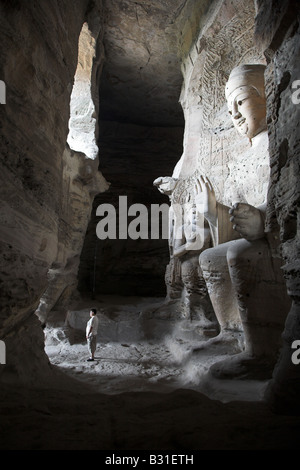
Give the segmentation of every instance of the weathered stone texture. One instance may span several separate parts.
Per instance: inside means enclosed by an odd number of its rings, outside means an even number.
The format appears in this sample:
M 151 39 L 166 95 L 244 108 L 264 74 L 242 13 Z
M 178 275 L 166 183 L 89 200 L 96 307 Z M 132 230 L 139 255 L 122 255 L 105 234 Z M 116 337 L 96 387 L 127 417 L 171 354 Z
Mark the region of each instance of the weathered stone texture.
M 61 251 L 61 244 L 65 244 L 64 233 L 66 212 L 62 205 L 69 189 L 63 177 L 63 158 L 68 130 L 70 99 L 77 62 L 78 39 L 89 5 L 88 1 L 63 2 L 59 1 L 1 2 L 1 47 L 0 74 L 7 87 L 6 105 L 0 107 L 1 119 L 1 197 L 2 201 L 1 222 L 1 318 L 0 327 L 1 337 L 6 340 L 8 362 L 5 371 L 16 369 L 23 379 L 34 380 L 35 373 L 39 373 L 38 362 L 49 362 L 43 351 L 42 331 L 38 319 L 32 316 L 47 285 L 47 272 Z M 29 368 L 26 373 L 23 362 L 24 348 L 36 358 L 26 364 Z M 73 237 L 71 219 L 66 222 L 69 227 L 69 237 Z M 99 17 L 99 4 L 94 11 L 94 15 Z
M 250 144 L 246 139 L 241 143 L 228 115 L 224 92 L 224 87 L 232 68 L 243 63 L 268 63 L 266 77 L 271 183 L 268 199 L 267 227 L 278 228 L 288 292 L 293 302 L 283 336 L 285 342 L 269 393 L 279 408 L 297 410 L 300 366 L 291 363 L 291 342 L 300 337 L 299 229 L 299 136 L 300 104 L 293 102 L 293 83 L 300 79 L 300 54 L 299 7 L 296 1 L 261 1 L 251 2 L 226 0 L 213 2 L 196 0 L 156 1 L 105 0 L 103 11 L 101 0 L 50 1 L 1 1 L 1 37 L 0 78 L 7 85 L 6 104 L 0 106 L 1 148 L 0 174 L 1 182 L 1 244 L 0 248 L 1 290 L 0 338 L 4 338 L 7 346 L 7 375 L 16 373 L 24 381 L 33 382 L 37 374 L 47 376 L 49 361 L 43 350 L 43 332 L 35 310 L 43 323 L 49 311 L 64 308 L 76 286 L 80 257 L 79 286 L 81 292 L 108 293 L 123 279 L 123 292 L 135 287 L 135 293 L 145 295 L 160 293 L 161 282 L 169 256 L 166 242 L 154 244 L 147 241 L 137 250 L 132 243 L 101 243 L 95 263 L 95 208 L 104 201 L 117 204 L 119 195 L 130 195 L 128 203 L 159 203 L 168 200 L 154 195 L 153 180 L 162 174 L 179 178 L 179 188 L 188 191 L 199 174 L 209 176 L 216 190 L 218 200 L 228 204 L 242 195 L 232 193 L 233 177 L 244 185 L 244 192 L 254 189 L 252 204 L 260 204 L 261 180 L 269 170 L 266 160 L 261 156 L 248 164 Z M 91 29 L 95 51 L 94 70 L 89 78 L 96 115 L 101 121 L 101 129 L 94 128 L 100 147 L 100 169 L 112 184 L 108 192 L 96 198 L 83 250 L 83 240 L 95 195 L 109 188 L 107 182 L 97 170 L 98 160 L 88 161 L 83 153 L 70 150 L 66 144 L 70 111 L 70 100 L 78 57 L 78 39 L 85 20 Z M 181 159 L 182 129 L 185 122 L 183 151 Z M 94 273 L 98 276 L 96 289 Z
M 277 225 L 279 230 L 282 255 L 285 263 L 283 267 L 287 286 L 288 293 L 293 301 L 292 308 L 288 315 L 283 336 L 284 344 L 268 395 L 273 401 L 275 409 L 295 413 L 299 410 L 299 399 L 300 369 L 298 365 L 292 363 L 292 342 L 300 338 L 300 328 L 299 235 L 299 203 L 300 189 L 299 176 L 300 148 L 299 144 L 300 104 L 293 93 L 297 90 L 293 85 L 300 76 L 300 39 L 299 20 L 300 8 L 297 2 L 289 1 L 281 2 L 273 1 L 271 2 L 259 2 L 259 8 L 256 21 L 256 36 L 257 44 L 265 51 L 269 58 L 266 76 L 268 109 L 268 126 L 270 147 L 271 183 L 270 187 L 267 223 L 271 226 Z M 265 24 L 269 25 L 265 32 L 264 28 Z
M 47 288 L 41 297 L 39 305 L 36 312 L 42 323 L 46 322 L 48 313 L 52 310 L 61 309 L 63 319 L 65 306 L 70 299 L 77 286 L 77 279 L 80 257 L 87 227 L 91 216 L 92 205 L 95 195 L 108 189 L 109 185 L 98 170 L 98 157 L 94 160 L 87 158 L 83 153 L 71 151 L 68 145 L 62 156 L 62 177 L 61 184 L 64 189 L 62 192 L 59 219 L 58 242 L 56 255 L 47 274 L 48 283 Z
M 182 83 L 182 77 L 180 66 L 182 57 L 186 56 L 198 31 L 200 19 L 210 3 L 208 0 L 157 0 L 138 2 L 130 0 L 107 0 L 103 3 L 106 17 L 104 40 L 106 56 L 100 88 L 101 100 L 100 112 L 102 120 L 109 120 L 156 126 L 183 126 L 182 111 L 178 102 Z
M 257 172 L 264 171 L 260 165 L 266 166 L 266 162 L 258 158 L 249 165 L 246 154 L 249 150 L 250 146 L 247 138 L 242 139 L 235 130 L 228 112 L 225 96 L 225 85 L 232 69 L 238 65 L 248 63 L 266 63 L 263 55 L 253 44 L 254 22 L 255 11 L 253 2 L 235 2 L 235 9 L 231 2 L 225 1 L 211 7 L 206 23 L 201 30 L 191 50 L 189 57 L 183 62 L 184 81 L 180 100 L 184 111 L 185 121 L 184 150 L 181 158 L 174 170 L 173 176 L 183 178 L 190 176 L 197 172 L 209 177 L 216 191 L 218 200 L 226 204 L 232 203 L 232 174 L 237 181 L 243 180 L 253 192 L 253 180 L 248 177 L 250 172 L 255 179 Z M 257 186 L 257 196 L 260 190 Z

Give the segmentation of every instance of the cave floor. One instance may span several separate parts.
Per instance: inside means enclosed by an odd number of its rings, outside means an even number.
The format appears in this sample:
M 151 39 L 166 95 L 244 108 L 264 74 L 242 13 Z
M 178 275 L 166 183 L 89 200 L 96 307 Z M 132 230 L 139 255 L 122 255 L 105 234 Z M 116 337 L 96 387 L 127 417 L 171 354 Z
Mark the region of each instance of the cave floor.
M 168 393 L 180 389 L 192 390 L 206 394 L 209 398 L 219 400 L 224 403 L 235 400 L 252 401 L 261 401 L 268 381 L 220 380 L 213 379 L 208 373 L 209 366 L 216 358 L 211 358 L 205 350 L 201 356 L 202 361 L 198 365 L 189 352 L 190 343 L 179 340 L 173 340 L 169 338 L 164 342 L 153 342 L 119 343 L 115 342 L 102 344 L 98 344 L 93 363 L 87 361 L 89 355 L 85 341 L 75 345 L 71 345 L 66 341 L 57 346 L 49 346 L 45 348 L 51 362 L 69 377 L 89 385 L 96 392 L 112 395 L 129 392 L 147 392 Z M 225 355 L 221 354 L 217 358 L 224 359 Z
M 211 363 L 224 357 L 224 349 L 215 349 L 213 355 L 204 349 L 195 355 L 191 354 L 191 341 L 173 337 L 158 341 L 99 341 L 94 362 L 87 362 L 88 354 L 85 340 L 70 344 L 62 327 L 46 330 L 46 351 L 51 362 L 52 376 L 44 386 L 26 388 L 2 383 L 0 390 L 0 450 L 98 450 L 105 456 L 112 452 L 147 451 L 169 451 L 173 453 L 198 453 L 203 450 L 264 450 L 297 449 L 300 429 L 300 416 L 274 414 L 263 398 L 268 381 L 224 380 L 213 379 L 207 372 Z
M 261 401 L 268 381 L 246 380 L 215 380 L 209 373 L 209 366 L 229 356 L 230 346 L 222 344 L 206 347 L 210 342 L 205 335 L 193 333 L 194 326 L 186 325 L 179 327 L 177 321 L 175 328 L 167 321 L 161 320 L 168 308 L 175 309 L 174 304 L 165 307 L 163 298 L 150 298 L 107 296 L 101 296 L 95 304 L 97 308 L 100 322 L 95 362 L 86 362 L 89 356 L 85 338 L 85 327 L 88 316 L 90 301 L 83 301 L 73 313 L 81 329 L 81 334 L 72 342 L 66 328 L 67 322 L 59 327 L 54 323 L 45 330 L 45 350 L 51 362 L 68 376 L 88 385 L 96 392 L 110 394 L 126 393 L 127 391 L 168 393 L 180 389 L 192 390 L 206 394 L 210 398 L 226 402 L 236 400 Z M 147 311 L 153 313 L 151 321 L 144 328 L 147 332 L 152 331 L 152 338 L 145 339 L 144 332 L 137 325 L 144 322 L 137 320 L 139 313 Z M 200 345 L 205 346 L 202 350 L 196 350 Z M 154 329 L 153 325 L 161 325 Z

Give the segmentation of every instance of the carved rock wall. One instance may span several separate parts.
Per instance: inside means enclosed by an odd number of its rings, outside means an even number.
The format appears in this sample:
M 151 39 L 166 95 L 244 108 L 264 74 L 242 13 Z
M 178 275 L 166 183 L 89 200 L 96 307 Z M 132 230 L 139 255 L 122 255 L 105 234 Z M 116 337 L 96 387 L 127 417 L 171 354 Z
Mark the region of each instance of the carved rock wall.
M 6 373 L 16 374 L 25 381 L 33 383 L 37 375 L 48 374 L 48 359 L 43 351 L 43 331 L 34 313 L 44 293 L 43 302 L 39 311 L 42 317 L 59 302 L 66 300 L 75 286 L 80 252 L 94 194 L 108 188 L 107 184 L 95 170 L 96 164 L 87 165 L 84 155 L 66 149 L 71 92 L 77 63 L 78 39 L 83 24 L 89 17 L 97 32 L 101 31 L 101 2 L 78 1 L 66 2 L 42 0 L 38 2 L 15 0 L 11 2 L 1 2 L 1 44 L 0 77 L 7 85 L 6 104 L 0 106 L 1 138 L 1 244 L 0 248 L 1 288 L 0 338 L 6 341 L 8 362 Z M 248 185 L 248 173 L 236 156 L 250 147 L 247 141 L 241 144 L 227 113 L 224 92 L 225 83 L 232 68 L 242 63 L 268 63 L 267 74 L 268 118 L 271 164 L 271 191 L 269 195 L 269 223 L 279 225 L 288 290 L 293 302 L 284 333 L 285 343 L 270 392 L 277 405 L 296 411 L 299 392 L 299 366 L 291 362 L 291 342 L 300 339 L 299 314 L 299 239 L 297 220 L 299 209 L 299 104 L 292 101 L 292 83 L 300 78 L 299 61 L 299 7 L 296 1 L 257 1 L 257 45 L 253 41 L 255 10 L 254 3 L 238 0 L 213 2 L 208 10 L 208 3 L 192 1 L 175 3 L 177 7 L 172 14 L 173 21 L 182 14 L 183 28 L 175 34 L 169 22 L 169 30 L 181 56 L 184 79 L 181 102 L 185 117 L 184 151 L 172 174 L 189 187 L 196 171 L 208 175 L 217 189 L 217 196 L 223 202 L 230 202 L 233 196 L 225 189 L 231 187 L 229 169 Z M 129 173 L 135 168 L 135 175 L 130 186 L 131 197 L 134 182 L 146 170 L 135 154 L 134 164 L 127 168 L 123 159 L 135 143 L 127 141 L 138 136 L 137 129 L 128 130 L 127 124 L 119 125 L 114 119 L 102 129 L 108 133 L 98 136 L 108 157 L 102 168 L 111 168 L 112 158 L 119 166 L 118 177 L 121 183 L 112 198 L 119 196 Z M 161 164 L 162 151 L 176 156 L 182 135 L 175 126 L 176 138 L 166 127 L 156 134 L 156 145 L 149 152 L 149 169 L 157 157 Z M 82 259 L 80 285 L 84 286 L 89 276 L 94 245 L 86 239 L 89 251 Z M 143 8 L 135 2 L 119 2 L 124 11 L 132 6 L 131 14 L 142 29 L 148 27 L 141 15 Z M 103 247 L 99 273 L 110 264 L 109 247 Z M 127 250 L 130 262 L 122 275 L 131 275 L 140 261 L 132 262 L 132 254 Z M 264 162 L 256 162 L 251 171 L 252 176 L 265 171 Z M 145 44 L 142 50 L 146 69 L 151 63 L 152 57 Z M 178 75 L 172 76 L 172 102 L 178 87 Z M 168 174 L 170 160 L 166 160 L 160 168 L 160 174 Z M 153 107 L 145 113 L 145 121 L 158 114 Z M 161 270 L 155 253 L 155 262 L 148 271 Z M 172 7 L 172 2 L 160 2 L 168 12 Z M 114 261 L 124 252 L 120 246 L 114 254 Z M 190 16 L 191 11 L 198 12 L 194 24 Z M 141 126 L 139 130 L 145 142 L 146 129 Z M 137 156 L 144 159 L 148 152 L 144 150 Z M 177 105 L 173 124 L 178 123 Z M 119 29 L 113 19 L 109 27 Z M 97 200 L 97 204 L 106 201 L 104 195 Z M 114 139 L 114 147 L 105 139 Z M 151 174 L 151 183 L 159 174 Z M 194 35 L 200 31 L 192 48 Z M 151 13 L 150 3 L 144 7 Z M 174 62 L 165 65 L 173 69 Z M 137 78 L 146 71 L 139 70 Z M 98 92 L 93 84 L 94 97 Z
M 67 146 L 62 156 L 62 177 L 61 182 L 63 190 L 61 195 L 57 253 L 47 273 L 48 285 L 40 300 L 36 313 L 42 324 L 46 323 L 50 310 L 61 311 L 62 320 L 64 318 L 65 310 L 72 296 L 76 292 L 80 257 L 88 224 L 91 216 L 92 205 L 95 195 L 108 189 L 109 185 L 98 170 L 98 157 L 94 160 L 87 158 L 85 154 L 73 151 Z
M 267 220 L 269 227 L 278 226 L 280 233 L 281 249 L 284 262 L 284 270 L 288 293 L 293 301 L 292 306 L 287 318 L 283 335 L 283 348 L 267 394 L 275 409 L 280 412 L 296 414 L 300 412 L 299 398 L 300 388 L 300 365 L 292 361 L 292 354 L 296 352 L 296 348 L 292 349 L 293 341 L 300 341 L 300 326 L 299 237 L 299 203 L 300 189 L 299 178 L 300 170 L 299 166 L 300 158 L 299 138 L 300 110 L 299 96 L 295 83 L 300 77 L 300 32 L 299 28 L 300 12 L 299 3 L 291 1 L 278 2 L 273 0 L 272 2 L 259 1 L 256 22 L 256 38 L 257 44 L 264 52 L 268 60 L 266 79 L 267 86 L 268 124 L 270 147 L 271 181 Z
M 1 219 L 1 302 L 0 335 L 5 341 L 7 352 L 6 376 L 16 375 L 26 382 L 34 382 L 37 376 L 48 374 L 48 360 L 43 350 L 43 334 L 39 320 L 34 314 L 40 299 L 48 285 L 47 270 L 64 269 L 70 254 L 72 262 L 79 254 L 81 233 L 72 247 L 74 227 L 69 216 L 77 212 L 76 224 L 80 221 L 82 211 L 90 202 L 90 188 L 82 199 L 69 205 L 70 198 L 79 194 L 75 187 L 84 187 L 87 183 L 82 173 L 85 160 L 65 150 L 70 109 L 70 99 L 77 62 L 78 48 L 78 38 L 89 8 L 89 1 L 78 1 L 70 3 L 57 1 L 49 2 L 43 0 L 37 3 L 32 1 L 24 2 L 18 1 L 1 3 L 1 57 L 0 74 L 7 87 L 7 104 L 1 107 L 1 196 L 2 202 Z M 93 18 L 100 18 L 100 1 L 93 10 Z M 28 360 L 23 359 L 25 350 Z
M 234 201 L 243 199 L 246 203 L 247 193 L 253 193 L 253 183 L 265 176 L 268 171 L 268 162 L 264 161 L 264 151 L 261 158 L 249 163 L 247 153 L 251 147 L 247 138 L 242 139 L 234 128 L 228 112 L 225 96 L 225 85 L 232 69 L 236 66 L 246 63 L 265 63 L 265 59 L 262 53 L 255 47 L 253 39 L 255 11 L 254 2 L 243 2 L 238 0 L 234 2 L 224 1 L 212 6 L 207 16 L 207 20 L 193 46 L 187 59 L 183 64 L 184 84 L 181 95 L 181 103 L 184 111 L 185 121 L 184 152 L 174 171 L 173 176 L 185 179 L 196 173 L 208 176 L 216 192 L 217 200 L 228 205 Z M 256 192 L 248 202 L 255 205 L 262 203 L 259 195 L 262 189 L 258 183 Z M 232 186 L 238 182 L 243 182 L 239 190 L 233 193 Z
M 101 36 L 99 39 L 99 28 L 101 28 L 100 20 L 98 17 L 98 24 L 97 31 L 91 31 L 87 22 L 84 23 L 80 34 L 78 45 L 78 62 L 71 97 L 70 108 L 69 132 L 67 141 L 71 149 L 82 152 L 90 158 L 95 159 L 98 155 L 98 148 L 96 142 L 97 113 L 95 108 L 98 107 L 98 94 L 95 95 L 94 91 L 97 85 L 93 75 L 95 75 L 95 69 L 99 69 L 102 65 L 104 58 L 104 54 L 103 47 L 101 47 L 101 52 L 97 54 L 97 50 L 101 44 Z M 97 67 L 94 66 L 97 62 Z

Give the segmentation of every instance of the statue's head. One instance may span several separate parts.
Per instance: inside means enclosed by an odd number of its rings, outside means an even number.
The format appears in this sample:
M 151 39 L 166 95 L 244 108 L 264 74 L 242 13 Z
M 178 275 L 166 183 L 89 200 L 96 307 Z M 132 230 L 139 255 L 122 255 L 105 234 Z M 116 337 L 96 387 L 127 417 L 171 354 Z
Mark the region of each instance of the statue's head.
M 264 76 L 265 66 L 261 64 L 252 64 L 239 66 L 233 69 L 226 84 L 225 93 L 229 111 L 235 127 L 241 135 L 247 136 L 250 139 L 266 129 L 266 102 L 264 82 Z

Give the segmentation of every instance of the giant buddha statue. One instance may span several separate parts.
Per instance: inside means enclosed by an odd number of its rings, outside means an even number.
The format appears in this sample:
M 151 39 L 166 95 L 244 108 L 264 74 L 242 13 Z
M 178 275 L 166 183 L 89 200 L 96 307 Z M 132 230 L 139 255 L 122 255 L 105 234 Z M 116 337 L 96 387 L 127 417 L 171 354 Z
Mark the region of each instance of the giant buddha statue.
M 249 149 L 239 157 L 243 167 L 252 169 L 236 174 L 237 166 L 233 165 L 229 168 L 229 176 L 225 183 L 224 189 L 232 198 L 231 204 L 227 205 L 216 200 L 215 191 L 209 179 L 203 176 L 198 179 L 196 190 L 196 202 L 201 205 L 205 217 L 209 224 L 214 246 L 203 251 L 199 258 L 200 266 L 203 273 L 214 310 L 220 326 L 220 334 L 207 342 L 208 348 L 211 344 L 231 342 L 242 331 L 244 339 L 244 348 L 223 361 L 217 362 L 210 367 L 210 373 L 216 378 L 242 378 L 263 379 L 270 378 L 281 346 L 281 336 L 289 306 L 289 302 L 281 268 L 282 261 L 279 252 L 279 237 L 277 232 L 266 232 L 265 221 L 269 172 L 268 139 L 266 121 L 266 101 L 264 85 L 264 64 L 238 66 L 229 76 L 225 91 L 229 112 L 235 127 L 240 135 L 249 139 Z M 253 165 L 259 159 L 260 165 Z

